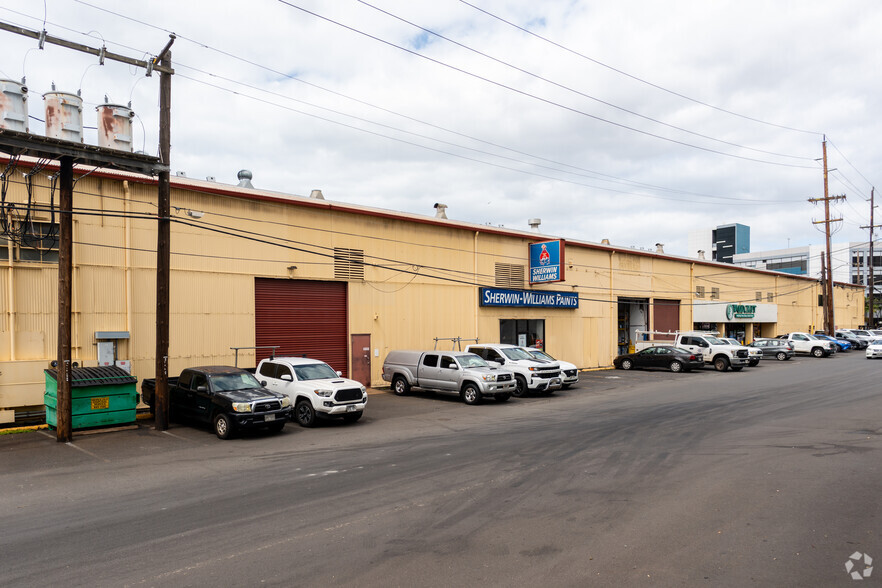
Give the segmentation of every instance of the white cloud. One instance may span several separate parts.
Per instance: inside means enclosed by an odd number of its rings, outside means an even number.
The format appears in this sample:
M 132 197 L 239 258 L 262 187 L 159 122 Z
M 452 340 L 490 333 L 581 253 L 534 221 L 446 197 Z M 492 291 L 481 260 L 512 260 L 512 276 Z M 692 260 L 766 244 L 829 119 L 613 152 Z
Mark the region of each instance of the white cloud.
M 525 228 L 527 219 L 540 216 L 544 232 L 566 237 L 651 248 L 661 241 L 668 252 L 686 254 L 687 232 L 733 222 L 751 225 L 753 250 L 823 242 L 811 219 L 822 214 L 806 200 L 823 194 L 820 135 L 755 123 L 751 118 L 830 135 L 831 193 L 847 193 L 849 204 L 837 208 L 846 220 L 837 240 L 866 240 L 869 208 L 864 201 L 877 174 L 880 97 L 875 33 L 882 23 L 882 7 L 869 0 L 786 2 L 720 2 L 628 0 L 614 3 L 473 0 L 476 5 L 591 58 L 697 100 L 743 115 L 738 117 L 674 96 L 532 37 L 455 0 L 426 3 L 374 0 L 373 5 L 573 90 L 546 83 L 416 29 L 354 0 L 290 2 L 363 32 L 521 91 L 517 93 L 398 49 L 278 2 L 191 4 L 161 0 L 145 5 L 93 0 L 49 0 L 45 28 L 53 35 L 100 47 L 102 36 L 111 50 L 138 58 L 158 51 L 169 38 L 162 28 L 180 34 L 174 45 L 172 167 L 193 177 L 216 176 L 220 182 L 235 183 L 238 169 L 252 169 L 257 187 L 301 194 L 320 187 L 329 199 L 432 215 L 434 202 L 445 202 L 452 219 Z M 0 72 L 5 77 L 28 76 L 31 114 L 42 119 L 40 95 L 55 81 L 60 91 L 82 88 L 87 126 L 94 126 L 94 107 L 106 94 L 115 102 L 131 102 L 145 127 L 135 124 L 135 142 L 152 153 L 156 150 L 158 78 L 121 64 L 93 65 L 97 59 L 53 46 L 37 52 L 35 41 L 4 33 Z M 43 3 L 8 0 L 0 10 L 0 19 L 33 29 L 42 28 Z M 601 181 L 596 173 L 666 189 Z M 686 130 L 693 135 L 629 114 L 623 108 Z M 89 3 L 123 14 L 157 29 L 92 8 Z M 756 162 L 750 159 L 801 165 L 808 169 Z M 239 96 L 186 78 L 233 89 Z M 612 109 L 579 93 L 619 106 Z M 191 39 L 228 53 L 208 50 Z

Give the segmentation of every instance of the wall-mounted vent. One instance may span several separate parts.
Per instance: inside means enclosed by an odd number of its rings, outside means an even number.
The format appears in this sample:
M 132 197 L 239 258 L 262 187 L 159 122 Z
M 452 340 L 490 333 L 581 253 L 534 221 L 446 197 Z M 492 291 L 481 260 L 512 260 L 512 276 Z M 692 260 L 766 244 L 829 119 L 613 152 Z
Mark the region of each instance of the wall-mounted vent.
M 696 286 L 695 295 L 696 298 L 704 298 L 705 296 L 705 286 Z
M 512 264 L 499 263 L 495 263 L 495 286 L 502 288 L 510 288 L 523 289 L 525 286 L 525 266 Z
M 720 289 L 718 288 L 712 288 L 711 291 L 711 299 L 719 299 L 720 297 Z
M 334 248 L 334 266 L 335 278 L 339 279 L 354 280 L 364 280 L 364 251 L 356 249 Z

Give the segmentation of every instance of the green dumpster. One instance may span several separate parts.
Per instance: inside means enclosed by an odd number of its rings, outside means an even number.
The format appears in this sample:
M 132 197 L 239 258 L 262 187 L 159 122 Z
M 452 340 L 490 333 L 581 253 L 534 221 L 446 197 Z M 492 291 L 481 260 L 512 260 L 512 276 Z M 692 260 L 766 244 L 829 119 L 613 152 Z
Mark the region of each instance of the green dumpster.
M 116 366 L 71 368 L 71 399 L 72 415 L 71 426 L 74 430 L 100 426 L 130 424 L 136 422 L 137 392 L 137 378 Z M 45 369 L 45 389 L 44 398 L 47 424 L 52 427 L 57 427 L 58 384 L 57 379 L 57 369 Z

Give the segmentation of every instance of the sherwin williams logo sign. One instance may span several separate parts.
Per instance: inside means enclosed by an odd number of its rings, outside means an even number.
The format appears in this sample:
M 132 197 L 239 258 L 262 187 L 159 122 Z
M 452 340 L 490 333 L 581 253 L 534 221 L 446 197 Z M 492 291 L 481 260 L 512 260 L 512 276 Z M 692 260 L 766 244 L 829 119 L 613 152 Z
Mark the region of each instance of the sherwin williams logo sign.
M 529 244 L 530 258 L 530 284 L 563 281 L 564 277 L 563 265 L 564 259 L 564 241 L 557 240 Z
M 728 304 L 726 310 L 726 317 L 729 321 L 734 318 L 755 318 L 756 305 L 750 305 Z

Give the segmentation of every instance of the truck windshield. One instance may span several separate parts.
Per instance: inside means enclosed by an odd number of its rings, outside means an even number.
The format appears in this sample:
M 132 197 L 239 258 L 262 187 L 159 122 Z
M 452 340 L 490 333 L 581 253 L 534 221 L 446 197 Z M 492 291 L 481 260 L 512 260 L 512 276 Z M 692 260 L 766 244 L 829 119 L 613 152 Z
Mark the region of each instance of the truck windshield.
M 335 371 L 328 365 L 324 363 L 315 363 L 317 364 L 312 364 L 297 366 L 293 368 L 298 381 L 302 381 L 322 379 L 330 379 L 339 377 Z
M 504 348 L 500 350 L 508 359 L 513 360 L 536 360 L 529 353 L 522 349 L 518 348 Z
M 228 391 L 250 389 L 261 388 L 260 384 L 252 374 L 245 372 L 237 373 L 210 375 L 210 380 L 215 391 Z
M 463 368 L 482 367 L 489 367 L 486 361 L 477 355 L 473 354 L 469 354 L 467 355 L 462 355 L 457 358 L 459 362 Z
M 533 358 L 550 361 L 555 361 L 553 357 L 546 353 L 540 350 L 534 349 L 529 349 L 528 352 Z

